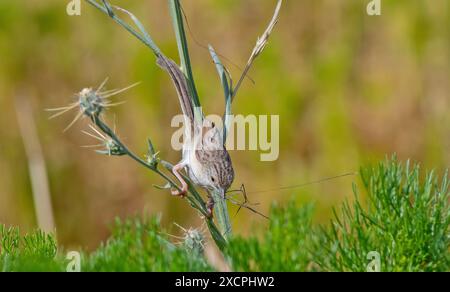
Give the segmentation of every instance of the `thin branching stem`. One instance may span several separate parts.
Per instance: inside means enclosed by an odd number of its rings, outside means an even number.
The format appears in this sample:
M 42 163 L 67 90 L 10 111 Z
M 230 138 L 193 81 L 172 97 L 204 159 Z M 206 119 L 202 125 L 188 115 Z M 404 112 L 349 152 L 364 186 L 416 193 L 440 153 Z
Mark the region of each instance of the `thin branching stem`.
M 276 8 L 273 16 L 268 26 L 261 37 L 258 40 L 249 58 L 245 68 L 235 87 L 232 90 L 232 102 L 235 97 L 251 67 L 254 61 L 262 52 L 268 43 L 269 37 L 278 21 L 278 18 L 283 0 L 278 0 Z
M 137 38 L 143 43 L 147 46 L 157 55 L 161 53 L 161 52 L 157 45 L 150 39 L 145 36 L 142 35 L 132 27 L 120 18 L 111 10 L 107 8 L 109 6 L 100 5 L 97 1 L 93 0 L 84 0 L 110 17 L 118 24 L 124 28 Z M 108 3 L 107 1 L 103 1 L 103 3 Z
M 195 107 L 199 108 L 201 106 L 194 80 L 192 69 L 187 41 L 184 26 L 183 17 L 181 9 L 181 5 L 179 0 L 169 0 L 169 7 L 174 28 L 180 57 L 181 69 L 185 74 L 188 81 L 188 85 L 191 92 L 192 101 Z
M 212 194 L 215 202 L 215 208 L 217 216 L 217 222 L 221 231 L 220 233 L 213 221 L 208 215 L 207 208 L 205 203 L 188 178 L 184 177 L 189 187 L 189 194 L 187 198 L 192 206 L 201 212 L 206 219 L 208 227 L 214 240 L 220 249 L 224 247 L 226 243 L 225 239 L 228 239 L 231 234 L 231 225 L 226 202 L 219 194 Z M 169 6 L 177 40 L 181 63 L 181 69 L 186 76 L 193 104 L 197 110 L 195 114 L 195 118 L 199 123 L 203 118 L 203 114 L 197 111 L 201 108 L 195 85 L 191 67 L 187 42 L 184 27 L 180 1 L 178 0 L 169 0 Z M 151 49 L 156 56 L 164 55 L 147 32 L 141 22 L 130 12 L 119 7 L 111 6 L 107 0 L 102 0 L 103 5 L 94 0 L 85 0 L 90 4 L 110 17 L 117 23 L 128 31 L 134 36 Z M 134 160 L 145 167 L 157 173 L 170 184 L 170 186 L 179 189 L 177 185 L 166 175 L 158 170 L 154 165 L 148 163 L 133 153 L 123 144 L 109 127 L 96 117 L 91 118 L 96 125 L 122 148 L 126 155 L 130 156 Z M 136 30 L 116 15 L 113 9 L 126 13 L 132 19 L 138 30 Z M 172 165 L 166 162 L 161 161 L 163 165 L 167 170 L 171 171 Z
M 150 164 L 141 158 L 128 148 L 108 125 L 98 117 L 91 116 L 91 120 L 100 130 L 114 141 L 122 150 L 125 154 L 141 165 L 157 174 L 167 182 L 168 182 L 170 186 L 180 190 L 177 184 L 165 173 L 158 169 L 157 165 Z M 183 177 L 188 184 L 189 188 L 189 192 L 187 199 L 191 205 L 193 207 L 199 211 L 205 219 L 213 239 L 221 250 L 225 247 L 226 243 L 223 233 L 221 233 L 213 221 L 208 215 L 207 207 L 201 196 L 187 177 Z M 161 164 L 166 170 L 171 171 L 174 166 L 167 161 L 161 160 Z

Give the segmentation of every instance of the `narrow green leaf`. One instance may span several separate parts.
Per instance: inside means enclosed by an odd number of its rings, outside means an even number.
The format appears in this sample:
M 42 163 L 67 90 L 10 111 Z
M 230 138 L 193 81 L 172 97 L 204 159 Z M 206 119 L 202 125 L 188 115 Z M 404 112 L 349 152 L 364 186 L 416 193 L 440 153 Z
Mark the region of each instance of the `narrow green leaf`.
M 231 79 L 228 75 L 226 69 L 217 55 L 213 47 L 209 44 L 209 51 L 213 60 L 220 78 L 224 92 L 225 100 L 225 111 L 223 119 L 223 141 L 225 144 L 231 125 L 231 120 L 232 110 L 231 106 L 232 104 Z

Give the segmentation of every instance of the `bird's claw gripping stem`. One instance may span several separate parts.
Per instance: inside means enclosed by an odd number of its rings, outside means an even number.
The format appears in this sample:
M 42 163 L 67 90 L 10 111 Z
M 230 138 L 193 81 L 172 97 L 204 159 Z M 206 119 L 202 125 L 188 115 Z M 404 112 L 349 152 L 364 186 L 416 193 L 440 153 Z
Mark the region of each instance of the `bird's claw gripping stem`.
M 179 171 L 183 169 L 184 168 L 184 164 L 178 164 L 174 166 L 172 170 L 173 173 L 180 182 L 181 184 L 181 189 L 179 190 L 173 190 L 171 191 L 172 195 L 177 196 L 179 196 L 183 198 L 186 197 L 188 190 L 188 185 L 180 174 Z
M 213 198 L 211 197 L 209 197 L 206 205 L 207 209 L 207 218 L 213 218 L 213 214 L 214 204 L 215 204 Z

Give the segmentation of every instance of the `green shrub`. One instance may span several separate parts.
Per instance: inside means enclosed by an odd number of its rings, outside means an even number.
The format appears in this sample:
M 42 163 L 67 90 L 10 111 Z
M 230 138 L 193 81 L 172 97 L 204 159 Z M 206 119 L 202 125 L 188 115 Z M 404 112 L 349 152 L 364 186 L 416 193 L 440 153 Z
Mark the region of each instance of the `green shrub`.
M 41 231 L 36 231 L 21 237 L 19 228 L 7 228 L 0 224 L 0 271 L 4 272 L 9 271 L 63 271 L 65 266 L 64 261 L 57 256 L 57 245 L 53 235 L 49 235 L 45 234 Z
M 448 172 L 439 183 L 432 173 L 427 174 L 421 183 L 418 166 L 403 166 L 394 159 L 376 167 L 361 170 L 361 177 L 365 191 L 364 204 L 355 185 L 353 189 L 355 196 L 353 202 L 345 201 L 328 226 L 316 226 L 312 223 L 313 205 L 299 206 L 292 202 L 284 206 L 274 205 L 270 215 L 271 220 L 269 226 L 260 237 L 253 235 L 247 238 L 234 237 L 224 251 L 233 270 L 240 271 L 367 271 L 368 253 L 374 251 L 380 254 L 380 267 L 382 271 L 450 271 L 450 238 L 449 227 L 450 221 Z M 178 244 L 172 243 L 169 237 L 161 228 L 158 218 L 146 219 L 133 218 L 123 221 L 117 220 L 111 238 L 91 254 L 82 254 L 82 271 L 210 271 L 214 270 L 206 261 L 203 251 L 203 234 L 195 229 L 185 230 L 185 234 Z M 57 245 L 53 236 L 38 231 L 21 237 L 18 229 L 0 226 L 0 271 L 64 271 L 67 263 L 61 251 L 57 252 Z
M 290 203 L 285 207 L 274 205 L 271 210 L 269 227 L 260 240 L 255 236 L 246 239 L 239 237 L 232 239 L 226 251 L 231 260 L 232 265 L 234 270 L 241 271 L 303 271 L 308 270 L 311 262 L 309 249 L 311 236 L 313 232 L 311 219 L 313 211 L 312 204 L 299 208 L 294 203 Z
M 355 200 L 352 204 L 345 202 L 342 207 L 340 216 L 336 215 L 329 227 L 321 229 L 317 234 L 316 251 L 321 248 L 327 251 L 321 253 L 315 252 L 315 260 L 324 270 L 343 271 L 365 271 L 367 264 L 367 254 L 371 251 L 377 251 L 380 255 L 382 271 L 448 271 L 450 267 L 449 248 L 450 239 L 449 228 L 450 219 L 449 206 L 449 195 L 448 172 L 444 176 L 440 184 L 431 172 L 425 176 L 424 182 L 420 184 L 419 173 L 419 166 L 410 167 L 408 162 L 405 167 L 393 160 L 374 168 L 363 169 L 360 174 L 367 193 L 367 208 L 363 207 L 359 199 L 356 187 L 354 187 Z
M 110 239 L 91 255 L 87 259 L 85 264 L 87 271 L 188 271 L 211 271 L 212 269 L 206 262 L 199 249 L 203 243 L 199 242 L 199 246 L 187 246 L 182 243 L 176 245 L 170 242 L 165 234 L 161 229 L 158 218 L 140 220 L 137 218 L 135 219 L 129 219 L 124 222 L 117 220 L 113 234 Z M 184 243 L 191 241 L 187 240 Z

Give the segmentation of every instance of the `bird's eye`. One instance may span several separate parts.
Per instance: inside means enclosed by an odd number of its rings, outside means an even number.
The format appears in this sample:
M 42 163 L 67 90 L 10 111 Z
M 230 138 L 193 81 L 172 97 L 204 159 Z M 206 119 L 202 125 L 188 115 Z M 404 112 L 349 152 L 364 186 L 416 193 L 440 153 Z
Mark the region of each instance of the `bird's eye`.
M 213 177 L 211 177 L 211 181 L 214 183 L 215 182 L 215 178 Z
M 212 128 L 216 127 L 215 126 L 215 124 L 216 123 L 212 122 Z

